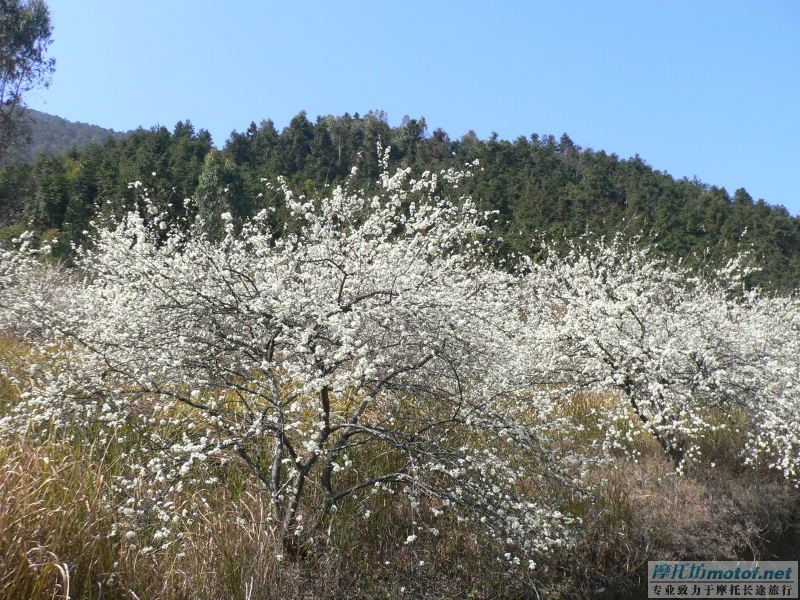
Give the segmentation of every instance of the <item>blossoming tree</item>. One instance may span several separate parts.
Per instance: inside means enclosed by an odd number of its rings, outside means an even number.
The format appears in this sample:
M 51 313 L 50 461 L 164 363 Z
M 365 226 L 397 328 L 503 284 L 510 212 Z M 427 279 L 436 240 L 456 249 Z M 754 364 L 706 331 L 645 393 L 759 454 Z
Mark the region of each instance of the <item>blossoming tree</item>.
M 791 480 L 799 477 L 800 443 L 800 307 L 797 296 L 775 297 L 746 287 L 745 280 L 750 271 L 743 256 L 710 273 L 691 272 L 681 264 L 616 240 L 565 253 L 549 252 L 546 260 L 529 267 L 527 276 L 532 302 L 540 312 L 550 314 L 535 331 L 536 338 L 554 351 L 560 364 L 553 367 L 560 376 L 563 392 L 585 390 L 603 394 L 614 393 L 620 401 L 599 415 L 610 444 L 618 446 L 631 429 L 616 425 L 629 420 L 629 414 L 654 437 L 680 470 L 687 460 L 698 459 L 702 439 L 715 430 L 736 427 L 743 419 L 747 424 L 747 446 L 743 462 L 752 463 L 761 455 Z
M 41 267 L 17 257 L 15 287 L 8 284 L 5 303 L 8 314 L 36 315 L 49 353 L 57 355 L 58 369 L 36 369 L 26 398 L 2 424 L 16 430 L 91 424 L 101 436 L 137 435 L 142 442 L 125 457 L 130 471 L 117 485 L 132 499 L 122 512 L 135 521 L 154 514 L 166 524 L 175 518 L 171 495 L 184 485 L 201 486 L 222 474 L 231 460 L 245 465 L 270 494 L 273 524 L 286 552 L 296 554 L 308 532 L 300 511 L 312 485 L 323 494 L 321 519 L 348 500 L 386 491 L 403 491 L 413 516 L 424 506 L 477 522 L 509 548 L 509 559 L 517 560 L 562 542 L 571 519 L 536 490 L 552 481 L 569 481 L 556 449 L 548 447 L 548 426 L 534 427 L 523 379 L 513 370 L 522 324 L 513 303 L 522 301 L 516 276 L 491 267 L 483 241 L 486 215 L 478 214 L 469 198 L 453 196 L 466 172 L 447 171 L 411 179 L 407 170 L 383 176 L 374 195 L 338 187 L 319 200 L 296 196 L 284 188 L 287 207 L 300 224 L 297 233 L 271 234 L 266 210 L 236 232 L 230 220 L 223 241 L 208 240 L 199 222 L 187 231 L 166 223 L 145 198 L 143 214 L 131 213 L 115 228 L 99 228 L 93 248 L 80 251 L 74 279 L 61 291 L 65 301 L 57 305 L 31 288 L 43 289 Z M 156 543 L 170 538 L 166 525 L 154 533 Z M 414 516 L 408 542 L 417 538 Z
M 241 225 L 223 213 L 224 232 L 209 238 L 202 222 L 170 221 L 140 184 L 143 206 L 116 225 L 97 225 L 93 243 L 79 251 L 71 273 L 42 263 L 24 240 L 19 251 L 6 251 L 0 263 L 0 327 L 24 335 L 35 349 L 21 400 L 0 423 L 3 432 L 49 435 L 56 430 L 110 444 L 126 436 L 124 471 L 114 485 L 125 502 L 117 509 L 132 538 L 148 533 L 150 548 L 172 543 L 175 524 L 193 517 L 174 497 L 189 486 L 199 497 L 234 465 L 245 470 L 268 494 L 272 525 L 284 553 L 297 556 L 335 512 L 348 502 L 369 515 L 370 498 L 387 493 L 408 503 L 409 543 L 425 532 L 421 512 L 448 513 L 475 523 L 507 548 L 506 559 L 516 563 L 572 539 L 576 523 L 562 499 L 591 491 L 582 476 L 598 457 L 569 439 L 582 428 L 565 414 L 565 401 L 578 392 L 614 396 L 596 415 L 608 447 L 625 446 L 631 422 L 650 432 L 679 468 L 699 455 L 702 437 L 743 415 L 747 423 L 744 462 L 765 461 L 793 481 L 800 478 L 800 304 L 797 297 L 773 297 L 744 289 L 742 265 L 735 263 L 706 277 L 617 242 L 500 268 L 487 243 L 487 220 L 457 188 L 470 169 L 412 176 L 407 169 L 390 175 L 384 158 L 384 173 L 373 192 L 340 186 L 315 199 L 297 195 L 281 187 L 294 226 L 274 234 L 268 210 Z

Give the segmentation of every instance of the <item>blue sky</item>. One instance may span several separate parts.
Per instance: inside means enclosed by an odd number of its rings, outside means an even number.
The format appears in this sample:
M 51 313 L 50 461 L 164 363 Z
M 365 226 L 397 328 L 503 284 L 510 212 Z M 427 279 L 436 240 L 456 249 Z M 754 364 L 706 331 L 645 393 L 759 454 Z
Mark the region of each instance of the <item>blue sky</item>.
M 637 153 L 656 169 L 734 189 L 744 187 L 755 197 L 786 206 L 792 214 L 800 214 L 800 1 L 682 1 L 616 0 L 584 2 L 363 1 L 145 0 L 48 0 L 55 32 L 50 54 L 58 60 L 51 87 L 28 96 L 31 107 L 68 118 L 121 130 L 187 120 L 210 131 L 220 147 L 233 129 L 242 130 L 251 122 L 271 117 L 280 128 L 302 109 L 311 116 L 385 110 L 394 125 L 405 115 L 426 117 L 430 129 L 441 127 L 457 138 L 472 128 L 483 138 L 495 131 L 502 137 L 567 132 L 577 144 L 629 157 Z

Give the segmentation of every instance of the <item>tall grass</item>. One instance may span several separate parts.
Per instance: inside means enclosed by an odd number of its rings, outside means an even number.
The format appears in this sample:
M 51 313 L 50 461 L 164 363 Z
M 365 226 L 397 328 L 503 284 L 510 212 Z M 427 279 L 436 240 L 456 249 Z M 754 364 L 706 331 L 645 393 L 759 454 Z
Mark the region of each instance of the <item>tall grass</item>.
M 582 532 L 572 547 L 543 558 L 535 571 L 513 570 L 497 558 L 499 550 L 468 523 L 449 519 L 426 522 L 426 510 L 419 510 L 420 542 L 406 547 L 410 507 L 385 490 L 342 507 L 326 521 L 313 521 L 323 495 L 314 486 L 302 518 L 311 531 L 301 561 L 283 558 L 267 517 L 267 497 L 245 473 L 230 465 L 201 503 L 188 488 L 175 501 L 194 507 L 195 517 L 179 542 L 149 553 L 111 534 L 117 521 L 113 507 L 123 501 L 113 486 L 124 444 L 136 443 L 134 435 L 109 446 L 92 445 L 88 434 L 82 443 L 52 436 L 46 444 L 17 438 L 0 445 L 0 598 L 27 600 L 60 598 L 103 599 L 222 599 L 253 600 L 273 598 L 476 598 L 597 597 L 602 590 L 627 591 L 635 596 L 641 584 L 647 559 L 732 559 L 744 552 L 756 555 L 768 534 L 790 520 L 798 504 L 798 494 L 762 472 L 741 470 L 730 456 L 741 443 L 741 435 L 732 428 L 714 433 L 702 447 L 707 464 L 678 477 L 656 443 L 641 432 L 631 437 L 633 453 L 621 454 L 612 463 L 588 467 L 586 476 L 598 484 L 596 496 L 571 498 L 573 512 L 582 518 Z M 582 396 L 565 401 L 563 417 L 584 425 L 580 435 L 560 443 L 594 448 L 602 437 L 593 414 L 611 399 L 600 396 Z M 19 361 L 30 360 L 23 345 L 7 338 L 0 340 L 0 358 L 7 376 Z M 19 390 L 8 377 L 0 377 L 0 413 L 12 405 Z M 388 459 L 379 450 L 352 452 L 352 460 L 376 464 Z M 437 527 L 437 536 L 423 526 Z

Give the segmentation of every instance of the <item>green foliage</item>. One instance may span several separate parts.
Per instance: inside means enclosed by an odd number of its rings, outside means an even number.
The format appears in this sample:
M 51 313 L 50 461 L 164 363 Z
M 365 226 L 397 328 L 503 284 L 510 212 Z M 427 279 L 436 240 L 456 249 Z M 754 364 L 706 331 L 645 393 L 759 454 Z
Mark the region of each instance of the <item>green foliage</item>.
M 38 160 L 34 169 L 37 185 L 33 201 L 28 207 L 30 221 L 40 228 L 61 228 L 64 223 L 64 218 L 70 199 L 69 180 L 67 176 L 65 162 L 57 158 L 45 156 Z
M 224 222 L 221 215 L 228 213 L 238 222 L 250 214 L 250 205 L 243 193 L 243 186 L 236 165 L 232 160 L 216 150 L 211 150 L 206 156 L 202 170 L 199 176 L 195 197 L 197 205 L 198 216 L 204 221 L 206 230 L 212 238 L 219 239 L 224 235 Z
M 18 239 L 21 234 L 25 231 L 25 227 L 18 224 L 0 228 L 0 248 L 9 248 L 13 247 L 13 240 Z
M 463 190 L 471 194 L 481 208 L 498 210 L 496 233 L 503 238 L 502 253 L 519 252 L 536 255 L 536 241 L 543 236 L 564 240 L 588 234 L 609 237 L 621 232 L 700 268 L 712 267 L 743 250 L 749 250 L 762 271 L 754 276 L 754 282 L 773 289 L 789 290 L 800 284 L 800 220 L 781 207 L 754 200 L 741 188 L 731 196 L 725 189 L 686 179 L 676 179 L 651 167 L 638 156 L 628 159 L 576 145 L 565 133 L 562 137 L 532 135 L 511 141 L 494 136 L 482 141 L 472 131 L 455 141 L 439 128 L 429 135 L 425 119 L 405 118 L 399 127 L 391 127 L 382 111 L 363 115 L 323 116 L 312 122 L 304 112 L 299 114 L 280 132 L 271 120 L 252 124 L 243 132 L 233 132 L 221 151 L 214 150 L 207 130 L 196 131 L 190 122 L 179 122 L 171 132 L 164 127 L 133 131 L 121 140 L 113 137 L 58 158 L 40 159 L 33 167 L 19 163 L 0 170 L 0 227 L 34 220 L 34 226 L 62 228 L 68 242 L 78 242 L 92 216 L 117 217 L 136 206 L 136 196 L 127 184 L 140 179 L 152 192 L 152 198 L 174 218 L 197 215 L 194 208 L 187 214 L 184 199 L 193 198 L 211 233 L 220 228 L 219 215 L 228 211 L 236 221 L 269 205 L 277 210 L 270 216 L 277 231 L 287 224 L 288 217 L 278 198 L 265 187 L 263 180 L 285 176 L 290 186 L 311 193 L 341 182 L 357 166 L 357 185 L 369 188 L 380 174 L 375 145 L 391 146 L 391 166 L 410 167 L 415 174 L 444 169 L 478 159 L 481 167 Z
M 54 58 L 46 59 L 45 54 L 51 42 L 51 27 L 48 8 L 42 0 L 0 0 L 0 159 L 7 153 L 10 146 L 16 143 L 24 129 L 24 123 L 19 117 L 19 110 L 24 106 L 23 101 L 25 93 L 38 86 L 49 84 L 49 77 L 54 67 Z

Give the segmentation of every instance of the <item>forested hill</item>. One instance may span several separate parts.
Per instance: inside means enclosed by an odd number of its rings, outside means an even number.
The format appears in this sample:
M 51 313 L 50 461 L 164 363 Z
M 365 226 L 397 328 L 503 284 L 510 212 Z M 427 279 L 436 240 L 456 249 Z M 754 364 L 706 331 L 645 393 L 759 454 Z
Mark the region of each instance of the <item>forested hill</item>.
M 453 140 L 441 128 L 429 133 L 424 119 L 405 119 L 399 127 L 391 127 L 382 113 L 320 117 L 313 123 L 301 112 L 280 132 L 270 120 L 252 124 L 246 131 L 232 134 L 222 150 L 214 150 L 209 132 L 180 121 L 171 132 L 164 127 L 132 132 L 123 139 L 111 138 L 58 157 L 42 156 L 33 163 L 8 166 L 0 172 L 0 230 L 6 241 L 29 222 L 49 237 L 57 236 L 66 258 L 70 241 L 78 240 L 96 211 L 118 215 L 135 205 L 135 192 L 127 183 L 138 179 L 155 189 L 157 202 L 171 203 L 171 212 L 181 212 L 183 198 L 195 197 L 199 209 L 212 224 L 226 210 L 241 218 L 276 200 L 261 181 L 283 175 L 296 187 L 311 192 L 344 179 L 355 165 L 362 184 L 371 185 L 380 175 L 376 144 L 391 145 L 392 166 L 410 167 L 417 172 L 457 166 L 478 159 L 481 165 L 465 189 L 485 208 L 499 210 L 498 232 L 506 249 L 528 252 L 539 234 L 574 237 L 586 234 L 611 236 L 618 232 L 641 236 L 641 243 L 656 243 L 659 250 L 693 262 L 716 263 L 743 249 L 750 249 L 763 270 L 755 280 L 774 289 L 790 289 L 800 285 L 800 218 L 790 216 L 784 208 L 754 200 L 743 188 L 729 194 L 726 190 L 694 180 L 678 179 L 656 170 L 638 157 L 629 159 L 577 146 L 566 134 L 559 137 L 534 135 L 513 140 L 480 139 L 472 132 Z
M 78 122 L 74 122 L 52 115 L 30 109 L 26 109 L 23 117 L 28 127 L 27 135 L 20 139 L 3 163 L 32 162 L 37 157 L 43 154 L 63 154 L 73 148 L 83 148 L 94 142 L 102 142 L 110 138 L 122 139 L 126 134 L 94 125 Z

